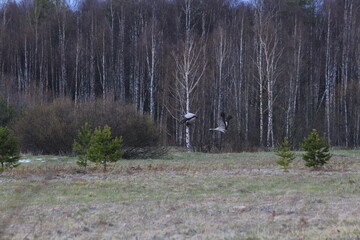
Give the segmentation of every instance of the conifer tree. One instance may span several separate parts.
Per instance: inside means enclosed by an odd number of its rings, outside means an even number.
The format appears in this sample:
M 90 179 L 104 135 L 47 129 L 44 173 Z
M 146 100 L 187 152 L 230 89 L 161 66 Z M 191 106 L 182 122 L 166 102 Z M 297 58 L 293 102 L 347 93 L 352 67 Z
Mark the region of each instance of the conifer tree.
M 286 172 L 288 172 L 288 169 L 291 168 L 290 165 L 292 161 L 293 161 L 295 157 L 295 153 L 290 151 L 291 149 L 291 147 L 289 143 L 285 137 L 284 140 L 281 144 L 277 145 L 279 146 L 275 149 L 275 154 L 280 157 L 282 158 L 278 160 L 276 160 L 276 163 L 280 165 L 280 168 L 284 170 Z
M 99 127 L 95 129 L 93 134 L 91 138 L 90 145 L 87 151 L 87 156 L 90 161 L 103 165 L 105 172 L 107 167 L 108 162 L 115 162 L 119 160 L 123 154 L 121 150 L 122 144 L 122 138 L 117 138 L 119 137 L 113 138 L 111 135 L 111 131 L 110 127 L 106 125 L 103 129 Z
M 330 147 L 330 146 L 326 141 L 326 134 L 325 134 L 320 138 L 318 133 L 316 129 L 313 129 L 312 131 L 307 138 L 304 138 L 303 144 L 302 142 L 300 146 L 307 152 L 303 154 L 303 158 L 305 162 L 305 166 L 315 168 L 315 169 L 321 167 L 326 164 L 331 157 L 331 155 L 329 151 Z
M 85 123 L 83 127 L 78 131 L 78 139 L 74 141 L 73 146 L 73 150 L 76 152 L 82 154 L 78 156 L 78 159 L 76 163 L 80 166 L 84 167 L 86 168 L 88 164 L 87 161 L 88 160 L 87 157 L 86 153 L 90 146 L 91 138 L 93 134 L 93 131 L 88 123 Z
M 0 164 L 1 162 L 0 170 L 2 170 L 6 168 L 13 168 L 19 166 L 20 164 L 18 161 L 20 157 L 19 154 L 19 143 L 15 137 L 11 135 L 10 130 L 6 127 L 0 127 Z

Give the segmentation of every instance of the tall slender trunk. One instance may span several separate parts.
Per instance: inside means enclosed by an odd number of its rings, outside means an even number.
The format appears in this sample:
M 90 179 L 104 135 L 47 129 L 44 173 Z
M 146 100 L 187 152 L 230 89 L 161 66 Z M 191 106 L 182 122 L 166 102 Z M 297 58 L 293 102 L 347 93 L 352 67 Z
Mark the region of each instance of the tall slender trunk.
M 105 103 L 107 98 L 107 76 L 106 59 L 105 52 L 106 54 L 105 41 L 105 31 L 103 31 L 103 36 L 102 43 L 103 41 L 102 48 L 102 58 L 101 62 L 102 66 L 102 94 L 103 104 L 105 107 Z
M 114 35 L 115 28 L 114 30 L 115 22 L 115 12 L 113 6 L 113 0 L 110 0 L 110 29 L 109 27 L 110 33 L 110 53 L 109 70 L 109 74 L 110 78 L 108 82 L 109 82 L 109 91 L 112 87 L 114 89 L 111 93 L 110 90 L 108 94 L 112 94 L 111 96 L 114 101 L 116 99 L 115 88 L 116 90 L 115 78 L 116 80 L 115 68 L 115 64 L 116 60 L 115 59 L 114 40 L 115 34 Z
M 27 37 L 25 37 L 24 44 L 24 75 L 23 80 L 24 78 L 24 88 L 26 95 L 29 95 L 30 91 L 30 84 L 29 69 L 28 50 Z
M 188 152 L 192 152 L 192 147 L 190 137 L 190 126 L 186 125 L 186 129 L 185 129 L 186 131 L 185 136 L 186 134 L 185 140 L 186 138 L 186 147 Z M 186 97 L 186 112 L 189 113 L 190 111 L 190 97 L 188 92 L 187 90 Z
M 263 106 L 263 90 L 264 88 L 263 83 L 264 85 L 263 69 L 262 65 L 263 59 L 262 61 L 263 55 L 263 50 L 261 46 L 259 46 L 257 58 L 258 77 L 259 77 L 258 81 L 259 85 L 259 110 L 259 140 L 260 146 L 263 146 L 264 125 Z
M 294 64 L 294 70 L 291 74 L 290 85 L 289 97 L 286 118 L 286 139 L 290 139 L 294 138 L 292 133 L 295 125 L 295 117 L 300 86 L 300 74 L 302 51 L 302 34 L 299 28 L 297 17 L 296 16 L 295 23 L 293 41 L 294 48 L 297 44 L 297 48 L 294 51 L 294 56 L 293 60 Z
M 119 38 L 118 59 L 118 68 L 117 72 L 118 77 L 115 79 L 117 79 L 116 88 L 115 86 L 116 91 L 115 96 L 118 96 L 118 98 L 121 102 L 125 103 L 126 96 L 124 95 L 126 94 L 125 87 L 125 65 L 124 61 L 125 57 L 124 54 L 125 54 L 124 50 L 125 46 L 125 12 L 124 7 L 122 7 L 120 12 L 120 16 L 118 16 L 119 28 Z
M 185 107 L 186 113 L 190 113 L 190 88 L 189 84 L 190 64 L 189 59 L 191 52 L 190 53 L 191 43 L 191 38 L 190 34 L 191 26 L 191 0 L 186 0 L 185 7 L 185 16 L 186 20 L 185 25 L 185 45 L 184 64 L 185 70 L 184 74 L 185 92 Z M 186 143 L 186 147 L 188 152 L 192 152 L 192 149 L 190 135 L 190 127 L 186 124 L 185 137 Z
M 90 29 L 90 59 L 89 66 L 90 72 L 89 70 L 90 76 L 89 75 L 90 83 L 90 96 L 89 96 L 91 101 L 94 101 L 96 97 L 95 94 L 95 52 L 94 48 L 95 30 L 95 25 L 94 16 L 92 16 L 91 24 Z
M 76 47 L 75 64 L 75 83 L 74 96 L 75 106 L 77 106 L 79 99 L 79 77 L 80 79 L 79 71 L 79 67 L 80 49 L 80 33 L 79 20 L 79 16 L 77 16 L 77 32 Z
M 349 72 L 349 68 L 350 40 L 350 33 L 351 27 L 350 27 L 352 20 L 352 10 L 353 0 L 345 0 L 344 9 L 344 24 L 342 40 L 343 40 L 342 61 L 342 69 L 341 73 L 342 85 L 342 96 L 343 120 L 345 140 L 345 147 L 349 147 L 349 130 L 348 109 L 347 96 Z
M 66 62 L 65 49 L 65 36 L 66 38 L 65 31 L 65 13 L 62 13 L 58 20 L 59 27 L 58 28 L 59 39 L 60 49 L 61 74 L 59 86 L 59 96 L 63 98 L 64 97 L 66 93 L 67 83 Z
M 268 109 L 268 122 L 266 138 L 266 146 L 269 148 L 274 148 L 274 141 L 273 114 L 274 93 L 273 89 L 274 85 L 274 80 L 272 76 L 271 77 L 271 73 L 269 77 L 269 72 L 270 70 L 268 70 L 267 76 L 268 74 L 267 84 L 267 93 L 268 97 L 267 101 Z M 271 67 L 268 64 L 267 68 Z
M 244 68 L 244 55 L 243 57 L 244 48 L 243 44 L 244 44 L 243 36 L 244 28 L 244 13 L 241 18 L 241 25 L 240 36 L 238 54 L 238 66 L 239 70 L 238 74 L 238 78 L 234 80 L 236 85 L 235 89 L 236 99 L 236 119 L 238 132 L 240 135 L 241 131 L 241 127 L 242 109 L 243 104 L 241 104 L 242 102 L 242 89 L 244 77 L 244 72 L 243 74 Z
M 325 105 L 325 109 L 326 129 L 327 139 L 328 143 L 330 143 L 331 135 L 330 128 L 331 130 L 330 123 L 330 110 L 331 112 L 330 105 L 330 94 L 331 78 L 330 80 L 331 75 L 330 70 L 331 72 L 331 60 L 330 53 L 331 49 L 330 45 L 331 21 L 331 9 L 329 6 L 328 15 L 327 33 L 326 48 L 326 52 L 325 81 L 325 99 L 326 97 Z
M 46 67 L 45 66 L 44 48 L 44 40 L 42 37 L 41 42 L 41 54 L 39 64 L 39 81 L 40 95 L 40 99 L 42 103 L 44 100 L 45 86 L 44 82 L 45 82 L 46 75 L 44 72 Z
M 149 75 L 150 82 L 149 83 L 149 110 L 150 116 L 154 121 L 155 117 L 155 86 L 156 66 L 157 56 L 156 58 L 157 52 L 157 44 L 155 32 L 156 28 L 155 6 L 153 6 L 152 13 L 150 36 L 151 42 L 150 49 L 150 57 L 147 50 L 147 63 Z

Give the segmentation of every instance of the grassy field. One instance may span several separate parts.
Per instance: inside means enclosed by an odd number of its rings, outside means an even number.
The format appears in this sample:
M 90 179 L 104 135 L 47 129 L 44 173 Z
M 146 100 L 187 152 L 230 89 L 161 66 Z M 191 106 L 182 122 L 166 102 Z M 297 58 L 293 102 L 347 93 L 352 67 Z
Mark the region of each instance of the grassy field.
M 305 168 L 299 152 L 292 168 L 288 173 L 283 173 L 274 162 L 277 158 L 272 152 L 215 154 L 173 152 L 166 159 L 148 160 L 121 161 L 111 166 L 108 172 L 104 173 L 99 169 L 90 169 L 85 173 L 76 166 L 74 158 L 50 156 L 29 156 L 23 157 L 21 166 L 12 171 L 0 173 L 0 239 L 360 239 L 360 151 L 333 151 L 334 156 L 323 171 L 312 171 Z

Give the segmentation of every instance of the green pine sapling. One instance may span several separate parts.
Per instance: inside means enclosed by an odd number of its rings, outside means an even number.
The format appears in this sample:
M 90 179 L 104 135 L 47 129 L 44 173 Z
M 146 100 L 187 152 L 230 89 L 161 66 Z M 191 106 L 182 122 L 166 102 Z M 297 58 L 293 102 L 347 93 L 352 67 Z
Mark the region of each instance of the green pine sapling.
M 332 156 L 329 151 L 330 147 L 330 146 L 326 141 L 326 136 L 325 134 L 320 138 L 318 133 L 316 129 L 313 129 L 309 136 L 305 138 L 304 139 L 303 144 L 302 142 L 300 146 L 307 152 L 303 154 L 303 158 L 305 162 L 305 166 L 314 168 L 315 169 L 319 168 L 326 164 L 328 161 Z
M 19 152 L 19 143 L 17 139 L 12 135 L 11 134 L 10 130 L 6 127 L 0 127 L 0 164 L 1 162 L 0 170 L 4 170 L 6 168 L 14 168 L 20 165 L 19 161 L 20 157 Z
M 80 166 L 84 167 L 85 168 L 85 170 L 88 165 L 87 158 L 87 152 L 90 146 L 91 140 L 93 133 L 93 131 L 88 123 L 85 123 L 83 127 L 78 131 L 78 136 L 77 134 L 78 139 L 74 141 L 73 146 L 73 150 L 81 155 L 78 156 L 78 159 L 76 163 Z
M 99 127 L 94 130 L 91 140 L 89 148 L 87 151 L 87 156 L 89 160 L 98 164 L 102 164 L 104 168 L 105 172 L 107 167 L 108 162 L 115 162 L 119 160 L 123 154 L 121 150 L 122 144 L 122 138 L 117 138 L 119 137 L 114 138 L 111 136 L 111 132 L 110 127 L 106 125 L 103 129 Z
M 277 145 L 279 146 L 275 149 L 275 154 L 280 157 L 282 158 L 276 161 L 277 164 L 281 166 L 279 167 L 285 171 L 283 172 L 288 172 L 288 169 L 292 168 L 290 166 L 291 162 L 295 159 L 295 153 L 290 151 L 291 149 L 291 147 L 289 143 L 285 137 L 284 140 L 281 144 Z

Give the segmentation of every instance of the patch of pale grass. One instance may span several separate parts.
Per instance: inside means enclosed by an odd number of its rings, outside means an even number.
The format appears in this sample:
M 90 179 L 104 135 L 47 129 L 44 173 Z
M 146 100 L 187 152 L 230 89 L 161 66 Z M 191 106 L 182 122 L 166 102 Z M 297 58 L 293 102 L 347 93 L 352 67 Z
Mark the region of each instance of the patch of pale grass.
M 0 238 L 8 239 L 141 239 L 355 239 L 360 237 L 359 227 L 360 177 L 358 169 L 360 156 L 343 153 L 333 159 L 329 168 L 322 171 L 311 171 L 301 166 L 299 157 L 295 162 L 293 169 L 286 173 L 278 169 L 274 162 L 276 158 L 272 153 L 260 153 L 218 154 L 195 154 L 181 153 L 168 159 L 123 161 L 113 165 L 107 173 L 91 169 L 84 174 L 73 170 L 78 168 L 71 161 L 64 164 L 51 164 L 33 169 L 31 163 L 0 175 L 1 188 L 0 193 L 0 223 Z M 340 167 L 338 161 L 343 161 Z

